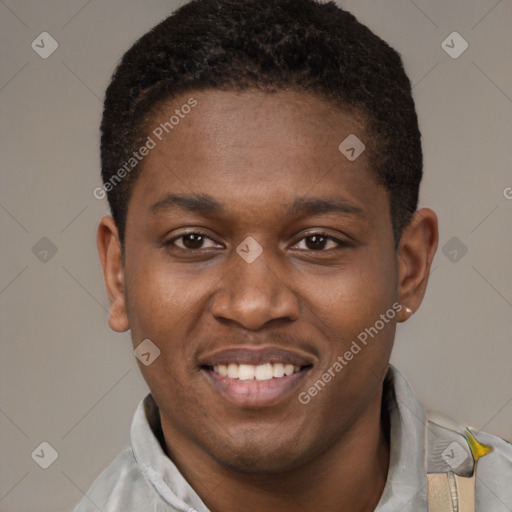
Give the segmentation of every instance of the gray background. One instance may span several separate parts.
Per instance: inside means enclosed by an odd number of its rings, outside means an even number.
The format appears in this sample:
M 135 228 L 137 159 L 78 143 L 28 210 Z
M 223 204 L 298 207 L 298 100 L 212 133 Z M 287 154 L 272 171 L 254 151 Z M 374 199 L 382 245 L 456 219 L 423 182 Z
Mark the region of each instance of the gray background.
M 99 185 L 98 131 L 104 90 L 119 57 L 134 41 L 179 4 L 173 1 L 97 0 L 0 0 L 1 75 L 0 79 L 1 159 L 0 219 L 2 233 L 0 279 L 1 334 L 0 403 L 0 511 L 5 512 L 62 512 L 72 509 L 100 471 L 127 445 L 132 412 L 147 390 L 135 363 L 128 334 L 116 335 L 107 326 L 107 302 L 95 246 L 97 220 L 108 211 L 107 203 L 94 198 L 91 191 Z M 402 54 L 414 88 L 425 150 L 425 174 L 420 205 L 433 207 L 440 217 L 440 249 L 435 259 L 429 290 L 421 310 L 399 329 L 393 359 L 428 408 L 440 411 L 468 424 L 512 440 L 512 355 L 511 334 L 512 300 L 512 199 L 511 155 L 512 125 L 512 3 L 508 0 L 350 0 L 341 3 Z M 45 61 L 30 47 L 33 40 L 45 30 L 60 44 L 57 50 Z M 30 456 L 42 441 L 50 443 L 60 456 L 44 471 Z M 455 30 L 470 44 L 458 59 L 451 58 L 440 45 Z M 58 250 L 53 256 L 48 240 L 37 242 L 46 236 Z

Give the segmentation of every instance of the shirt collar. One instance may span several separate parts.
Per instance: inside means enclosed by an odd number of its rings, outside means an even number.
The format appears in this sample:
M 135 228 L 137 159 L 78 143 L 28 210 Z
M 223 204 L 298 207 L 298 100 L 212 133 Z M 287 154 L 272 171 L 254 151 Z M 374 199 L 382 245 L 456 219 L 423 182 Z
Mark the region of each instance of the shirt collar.
M 427 416 L 423 405 L 417 400 L 405 378 L 390 364 L 384 383 L 384 404 L 387 405 L 390 424 L 390 461 L 387 480 L 383 493 L 375 512 L 390 512 L 414 510 L 427 510 L 427 495 L 426 444 Z
M 131 444 L 135 459 L 142 472 L 160 496 L 177 510 L 185 512 L 209 512 L 199 497 L 181 474 L 175 465 L 165 453 L 159 440 L 163 438 L 161 427 L 159 410 L 151 394 L 148 394 L 139 404 L 134 416 L 131 429 Z
M 413 510 L 427 510 L 426 473 L 426 413 L 424 408 L 414 395 L 406 379 L 390 364 L 384 383 L 383 403 L 387 408 L 390 424 L 390 463 L 386 485 L 375 512 L 391 512 Z M 140 469 L 159 495 L 168 503 L 178 510 L 185 512 L 208 512 L 207 508 L 164 451 L 160 442 L 163 438 L 161 430 L 159 410 L 152 396 L 148 394 L 140 403 L 134 415 L 131 430 L 131 444 L 135 459 Z

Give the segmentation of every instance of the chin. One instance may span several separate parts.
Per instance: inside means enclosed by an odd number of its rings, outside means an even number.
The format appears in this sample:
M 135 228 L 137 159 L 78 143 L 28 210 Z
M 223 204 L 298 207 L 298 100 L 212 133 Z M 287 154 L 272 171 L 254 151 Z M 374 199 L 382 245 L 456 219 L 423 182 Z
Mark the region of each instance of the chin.
M 234 444 L 232 438 L 225 443 L 216 444 L 215 450 L 212 454 L 219 464 L 233 471 L 244 474 L 257 475 L 263 475 L 283 473 L 298 467 L 305 463 L 310 457 L 301 451 L 296 439 L 278 441 L 269 434 L 260 444 L 254 436 L 245 442 L 238 442 Z

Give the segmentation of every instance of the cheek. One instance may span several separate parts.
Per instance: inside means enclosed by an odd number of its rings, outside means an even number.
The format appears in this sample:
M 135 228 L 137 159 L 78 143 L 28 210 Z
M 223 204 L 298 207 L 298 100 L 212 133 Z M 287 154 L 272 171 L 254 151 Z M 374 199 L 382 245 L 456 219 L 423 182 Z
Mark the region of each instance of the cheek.
M 329 279 L 309 283 L 306 295 L 314 317 L 322 321 L 328 339 L 324 339 L 323 356 L 321 363 L 322 371 L 331 368 L 335 361 L 340 362 L 333 371 L 336 376 L 334 381 L 343 387 L 349 383 L 362 390 L 369 375 L 376 374 L 380 375 L 387 365 L 394 338 L 397 312 L 396 271 L 392 254 L 386 258 L 376 257 L 369 251 L 365 253 L 361 252 Z M 333 389 L 337 387 L 335 383 Z
M 321 278 L 309 279 L 306 275 L 302 276 L 306 283 L 305 294 L 310 302 L 324 318 L 328 317 L 330 323 L 343 325 L 365 327 L 369 320 L 376 319 L 390 307 L 397 298 L 397 281 L 396 267 L 392 257 L 387 257 L 386 260 L 361 251 L 361 253 L 356 254 L 335 272 Z
M 127 264 L 128 283 L 127 281 L 128 312 L 134 342 L 140 337 L 158 340 L 167 344 L 170 336 L 180 338 L 179 334 L 185 330 L 193 317 L 204 294 L 205 287 L 199 286 L 196 279 L 190 277 L 169 265 L 161 264 L 149 260 L 147 265 L 133 265 L 131 269 Z
M 201 308 L 204 293 L 194 280 L 173 269 L 171 273 L 169 265 L 156 265 L 149 263 L 143 268 L 139 267 L 133 272 L 127 288 L 128 300 L 128 314 L 130 319 L 132 342 L 135 348 L 144 340 L 148 339 L 158 347 L 159 355 L 148 367 L 140 361 L 138 365 L 142 374 L 149 387 L 160 403 L 164 403 L 172 410 L 193 399 L 193 387 L 190 383 L 195 378 L 193 352 L 194 343 L 185 343 L 194 337 L 190 334 L 198 320 L 198 312 Z

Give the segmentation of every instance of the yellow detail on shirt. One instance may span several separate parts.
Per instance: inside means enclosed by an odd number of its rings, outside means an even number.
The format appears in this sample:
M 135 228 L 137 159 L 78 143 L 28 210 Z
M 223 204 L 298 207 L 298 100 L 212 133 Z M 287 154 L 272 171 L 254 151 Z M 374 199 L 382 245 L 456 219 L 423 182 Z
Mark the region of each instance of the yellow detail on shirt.
M 494 447 L 486 445 L 479 442 L 471 432 L 469 429 L 466 429 L 464 436 L 468 444 L 475 462 L 476 462 L 482 457 L 492 452 Z

